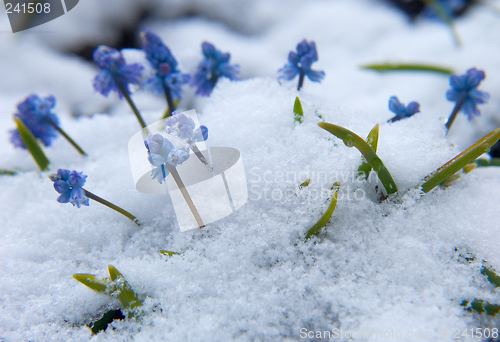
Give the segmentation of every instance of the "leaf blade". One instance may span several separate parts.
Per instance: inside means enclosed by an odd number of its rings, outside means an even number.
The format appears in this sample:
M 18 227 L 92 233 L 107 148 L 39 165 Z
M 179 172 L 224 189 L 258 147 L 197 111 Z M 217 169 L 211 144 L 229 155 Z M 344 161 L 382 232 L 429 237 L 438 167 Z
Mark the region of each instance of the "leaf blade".
M 32 156 L 41 171 L 48 171 L 50 162 L 46 156 L 35 137 L 32 133 L 25 125 L 23 121 L 18 117 L 14 117 L 20 136 L 24 143 L 27 149 Z

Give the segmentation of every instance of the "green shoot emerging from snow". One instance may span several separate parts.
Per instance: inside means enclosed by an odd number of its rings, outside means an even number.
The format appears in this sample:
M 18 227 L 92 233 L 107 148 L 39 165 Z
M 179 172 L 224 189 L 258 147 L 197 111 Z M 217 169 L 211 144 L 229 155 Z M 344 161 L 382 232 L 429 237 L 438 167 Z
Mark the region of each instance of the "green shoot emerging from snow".
M 166 256 L 170 257 L 174 255 L 180 255 L 179 253 L 175 252 L 168 251 L 164 250 L 160 250 L 160 252 L 162 255 L 166 255 Z
M 370 131 L 366 140 L 368 144 L 373 150 L 376 154 L 377 149 L 379 133 L 379 124 L 376 124 L 374 128 Z M 367 162 L 366 158 L 362 155 L 362 163 L 358 169 L 358 172 L 360 175 L 364 175 L 365 179 L 368 179 L 370 173 L 372 169 L 372 168 L 371 164 Z
M 361 153 L 377 174 L 381 182 L 389 195 L 397 192 L 398 188 L 390 173 L 381 160 L 366 141 L 348 129 L 329 123 L 320 122 L 318 125 L 337 137 L 343 140 L 344 144 L 349 147 L 356 147 Z
M 138 313 L 137 308 L 141 306 L 142 302 L 120 272 L 113 266 L 109 265 L 108 270 L 111 278 L 97 279 L 96 276 L 88 274 L 74 274 L 73 278 L 95 291 L 113 297 L 119 301 L 124 311 L 126 311 L 128 318 L 137 317 Z
M 500 128 L 499 128 L 481 139 L 469 148 L 455 157 L 445 164 L 432 174 L 425 178 L 426 182 L 422 186 L 422 190 L 427 193 L 440 184 L 448 179 L 458 171 L 463 168 L 468 164 L 473 162 L 481 155 L 488 152 L 493 145 L 500 139 Z
M 19 134 L 27 149 L 32 156 L 41 171 L 47 171 L 50 163 L 35 137 L 32 133 L 25 125 L 22 120 L 18 117 L 14 117 L 17 127 Z
M 301 103 L 299 98 L 297 95 L 294 105 L 294 121 L 297 122 L 302 123 L 303 121 L 303 111 Z
M 338 193 L 340 185 L 340 183 L 339 182 L 335 182 L 333 188 L 332 186 L 332 190 L 335 189 L 334 192 L 331 202 L 327 210 L 323 216 L 321 218 L 313 227 L 309 229 L 306 235 L 306 240 L 310 238 L 314 235 L 318 234 L 321 229 L 327 224 L 333 213 L 335 209 L 337 203 Z

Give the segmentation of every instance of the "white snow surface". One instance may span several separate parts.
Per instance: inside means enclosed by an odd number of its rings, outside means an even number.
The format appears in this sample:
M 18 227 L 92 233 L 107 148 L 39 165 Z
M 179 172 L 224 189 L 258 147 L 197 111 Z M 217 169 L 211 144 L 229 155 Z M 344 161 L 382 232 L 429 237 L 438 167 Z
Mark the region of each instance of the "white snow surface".
M 488 6 L 478 6 L 455 24 L 464 44 L 457 49 L 446 26 L 429 20 L 410 25 L 402 13 L 378 1 L 358 0 L 273 2 L 255 1 L 189 1 L 189 7 L 204 17 L 174 18 L 187 11 L 182 1 L 164 1 L 173 6 L 167 20 L 152 20 L 144 24 L 159 34 L 174 53 L 183 71 L 192 73 L 201 58 L 201 42 L 208 41 L 231 54 L 231 62 L 241 65 L 241 81 L 220 80 L 210 98 L 199 98 L 187 87 L 179 109 L 196 109 L 201 123 L 209 128 L 208 146 L 228 146 L 240 150 L 247 176 L 249 200 L 239 211 L 202 229 L 180 233 L 169 196 L 141 194 L 134 189 L 126 145 L 140 127 L 130 109 L 114 95 L 107 100 L 91 89 L 96 66 L 57 51 L 73 39 L 105 43 L 111 33 L 106 31 L 107 20 L 126 20 L 141 2 L 85 0 L 65 16 L 42 27 L 53 33 L 10 34 L 5 12 L 0 15 L 0 84 L 0 168 L 19 171 L 16 176 L 0 176 L 0 341 L 172 340 L 176 341 L 291 341 L 323 339 L 303 339 L 300 331 L 351 330 L 401 331 L 405 341 L 408 333 L 431 332 L 424 340 L 453 340 L 454 331 L 480 327 L 500 328 L 500 321 L 465 312 L 460 302 L 477 298 L 499 304 L 499 292 L 479 273 L 484 262 L 500 271 L 499 168 L 480 168 L 460 178 L 449 187 L 423 195 L 416 188 L 423 178 L 500 124 L 500 17 Z M 39 172 L 28 152 L 13 148 L 8 139 L 16 104 L 32 93 L 55 95 L 62 128 L 90 154 L 84 159 L 60 136 L 46 152 L 53 172 L 60 168 L 82 171 L 88 176 L 85 188 L 135 214 L 141 223 L 139 228 L 126 218 L 94 201 L 80 209 L 56 201 L 57 195 L 46 172 Z M 454 105 L 445 98 L 449 77 L 427 73 L 402 73 L 382 74 L 360 69 L 358 65 L 385 61 L 429 63 L 453 67 L 460 74 L 473 66 L 485 70 L 488 76 L 479 88 L 489 92 L 492 100 L 480 107 L 482 115 L 469 123 L 461 113 L 447 137 L 443 125 Z M 116 266 L 139 295 L 146 296 L 143 319 L 116 321 L 103 333 L 92 335 L 86 325 L 119 303 L 86 287 L 71 278 L 77 272 L 107 277 L 107 264 Z M 361 154 L 316 125 L 322 120 L 341 125 L 364 137 L 376 123 L 381 123 L 378 153 L 397 183 L 401 193 L 381 203 L 375 191 L 376 179 L 359 183 L 355 178 Z M 307 81 L 298 93 L 295 81 L 277 82 L 277 70 L 285 64 L 288 53 L 304 38 L 316 41 L 320 60 L 312 66 L 327 73 L 321 85 Z M 341 182 L 340 198 L 334 214 L 321 236 L 304 242 L 304 234 L 327 210 L 333 182 Z M 132 95 L 147 122 L 158 121 L 165 109 L 164 99 L 139 90 Z M 403 102 L 419 101 L 422 112 L 392 125 L 385 122 L 393 116 L 386 105 L 393 94 Z M 293 122 L 293 102 L 298 95 L 303 103 L 305 121 L 299 125 Z M 141 52 L 126 51 L 128 61 L 141 61 Z M 181 253 L 168 258 L 158 253 L 162 249 Z M 309 187 L 298 189 L 305 178 L 312 178 Z M 382 340 L 373 335 L 358 340 Z M 448 338 L 437 336 L 448 329 Z

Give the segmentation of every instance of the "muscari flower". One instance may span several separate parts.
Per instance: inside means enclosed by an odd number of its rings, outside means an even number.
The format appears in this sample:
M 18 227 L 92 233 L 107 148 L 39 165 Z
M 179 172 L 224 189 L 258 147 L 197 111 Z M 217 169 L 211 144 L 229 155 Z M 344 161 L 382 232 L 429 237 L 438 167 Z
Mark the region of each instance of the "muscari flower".
M 206 141 L 208 138 L 208 129 L 205 125 L 201 125 L 195 130 L 195 124 L 194 120 L 182 113 L 174 111 L 171 117 L 165 119 L 166 133 L 175 135 L 182 139 L 187 140 L 189 143 Z
M 147 136 L 146 146 L 149 152 L 148 161 L 155 167 L 152 171 L 152 178 L 157 180 L 161 184 L 169 174 L 168 166 L 176 167 L 186 161 L 189 157 L 189 151 L 186 149 L 176 149 L 168 139 L 159 134 L 154 135 L 150 133 Z
M 407 107 L 402 103 L 400 103 L 398 97 L 392 96 L 389 101 L 389 109 L 397 115 L 387 122 L 393 122 L 398 121 L 402 119 L 410 117 L 416 113 L 420 112 L 419 106 L 420 106 L 418 102 L 410 102 Z
M 279 79 L 292 80 L 299 74 L 299 78 L 298 91 L 302 87 L 304 78 L 306 75 L 312 82 L 320 82 L 326 74 L 322 71 L 311 70 L 312 63 L 318 61 L 318 56 L 314 40 L 308 43 L 305 39 L 297 45 L 297 52 L 291 51 L 288 57 L 288 63 L 281 69 L 277 71 L 280 73 Z
M 480 112 L 476 104 L 481 104 L 486 103 L 490 96 L 488 93 L 476 89 L 485 77 L 484 71 L 473 68 L 466 71 L 466 74 L 459 76 L 453 74 L 450 78 L 450 85 L 453 89 L 448 90 L 446 94 L 447 99 L 450 101 L 456 102 L 456 106 L 460 106 L 463 113 L 468 116 L 469 121 L 475 116 L 480 116 Z
M 210 95 L 219 77 L 225 77 L 231 80 L 238 80 L 239 65 L 229 65 L 230 53 L 223 53 L 215 48 L 215 46 L 205 41 L 202 45 L 202 49 L 205 59 L 199 64 L 196 72 L 191 81 L 191 86 L 197 87 L 196 93 L 197 95 L 208 96 Z
M 95 78 L 93 84 L 96 91 L 100 92 L 103 96 L 108 96 L 110 91 L 117 91 L 121 100 L 124 90 L 127 94 L 131 94 L 128 86 L 130 83 L 134 84 L 138 83 L 142 73 L 143 67 L 138 63 L 127 65 L 121 53 L 115 49 L 101 44 L 94 52 L 93 57 L 94 60 L 101 70 L 99 72 Z
M 56 174 L 49 175 L 49 177 L 54 183 L 54 189 L 61 195 L 56 199 L 60 203 L 70 203 L 79 208 L 83 205 L 85 206 L 89 206 L 89 198 L 85 196 L 85 192 L 82 188 L 86 181 L 87 175 L 84 175 L 83 172 L 72 171 L 64 169 L 58 169 Z
M 181 98 L 182 92 L 182 85 L 187 84 L 190 79 L 190 75 L 181 73 L 177 68 L 177 62 L 171 53 L 167 46 L 165 46 L 161 40 L 156 34 L 149 30 L 144 30 L 141 34 L 142 49 L 146 52 L 146 57 L 153 67 L 156 72 L 153 76 L 149 78 L 143 83 L 143 87 L 155 93 L 161 94 L 168 90 L 173 100 Z
M 14 115 L 19 117 L 36 138 L 41 140 L 45 146 L 50 146 L 52 142 L 57 136 L 57 131 L 55 127 L 59 125 L 59 119 L 51 110 L 55 107 L 56 100 L 54 96 L 49 96 L 45 98 L 41 98 L 36 95 L 32 94 L 17 106 L 19 112 Z M 20 136 L 19 131 L 16 129 L 10 131 L 10 140 L 14 145 L 16 147 L 26 149 L 26 147 Z

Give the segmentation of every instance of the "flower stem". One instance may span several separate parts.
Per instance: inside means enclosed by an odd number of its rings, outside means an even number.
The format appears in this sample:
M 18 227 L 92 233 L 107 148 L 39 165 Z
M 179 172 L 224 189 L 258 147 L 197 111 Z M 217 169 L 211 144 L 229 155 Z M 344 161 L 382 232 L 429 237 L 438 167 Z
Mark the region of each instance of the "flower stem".
M 212 172 L 212 168 L 209 163 L 201 152 L 198 148 L 194 142 L 190 141 L 190 148 L 201 162 L 206 165 L 210 172 L 211 170 Z
M 89 191 L 82 188 L 85 194 L 85 196 L 106 206 L 120 213 L 128 218 L 133 221 L 136 225 L 140 226 L 139 222 L 138 222 L 137 218 L 127 211 L 109 202 L 90 192 Z
M 142 128 L 145 135 L 149 134 L 148 133 L 148 130 L 144 121 L 140 113 L 131 98 L 125 86 L 120 81 L 116 81 L 117 86 L 120 92 L 124 97 L 130 106 L 137 118 Z
M 460 111 L 462 107 L 465 102 L 466 96 L 466 92 L 462 93 L 456 103 L 454 108 L 445 125 L 445 126 L 447 129 L 446 135 L 448 133 L 459 111 Z
M 173 111 L 175 110 L 175 106 L 171 95 L 170 89 L 166 86 L 164 82 L 162 82 L 162 84 L 168 107 L 164 114 L 163 119 L 165 119 L 171 116 Z
M 167 167 L 170 173 L 174 179 L 176 183 L 191 211 L 200 229 L 205 227 L 199 214 L 183 182 L 175 167 L 172 166 L 167 164 Z
M 49 118 L 49 123 L 69 142 L 78 152 L 84 156 L 88 156 L 86 152 L 69 136 L 66 132 L 51 120 Z
M 304 70 L 301 69 L 299 77 L 299 81 L 297 90 L 300 90 L 303 85 L 304 78 L 305 74 Z

